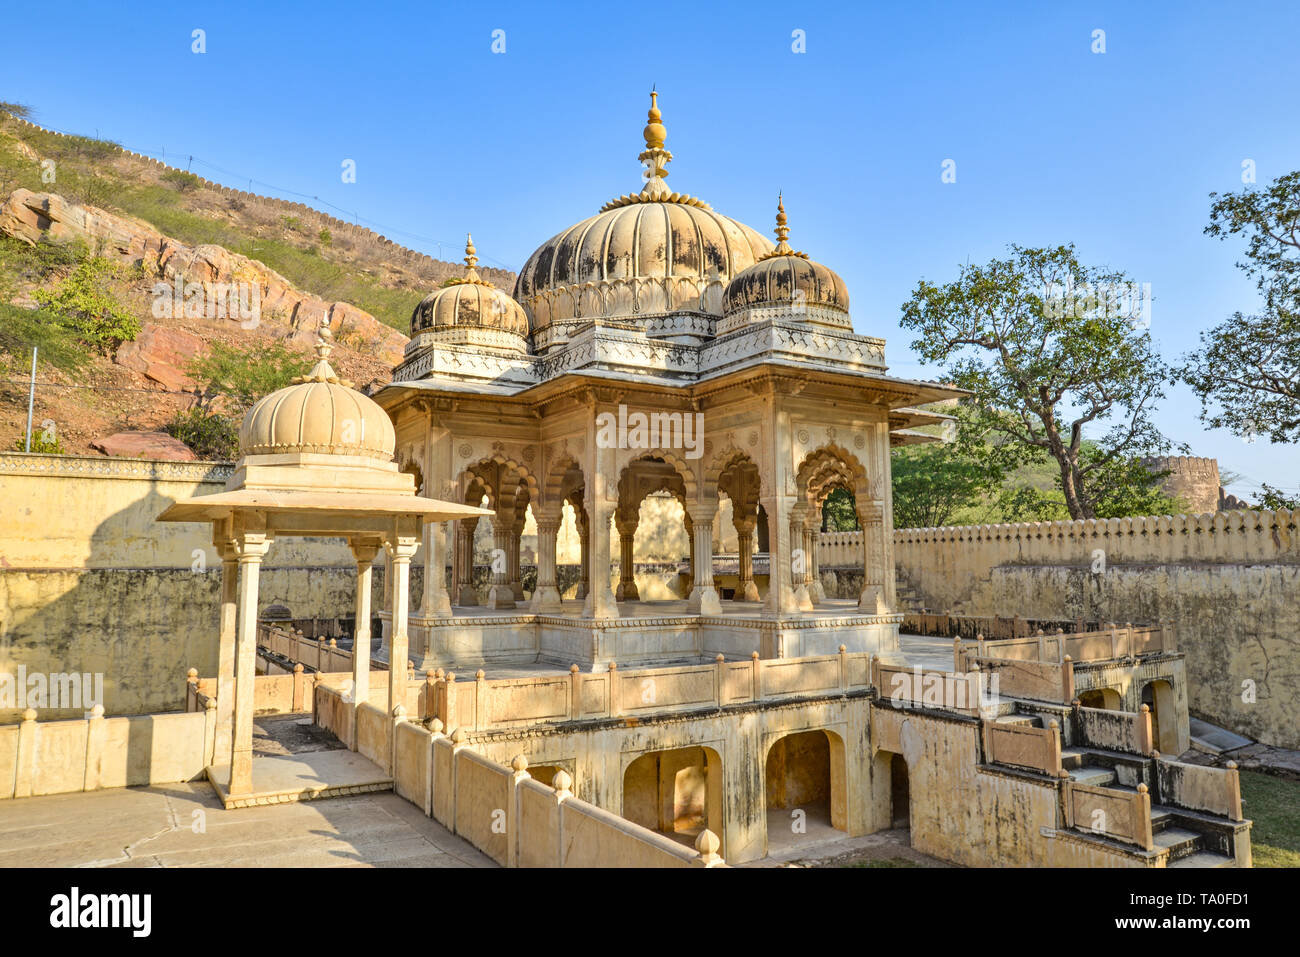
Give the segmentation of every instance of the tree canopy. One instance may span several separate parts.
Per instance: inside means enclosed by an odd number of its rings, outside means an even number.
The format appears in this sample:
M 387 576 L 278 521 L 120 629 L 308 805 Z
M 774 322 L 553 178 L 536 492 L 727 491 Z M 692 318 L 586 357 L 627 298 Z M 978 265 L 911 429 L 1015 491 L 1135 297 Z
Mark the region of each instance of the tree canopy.
M 1150 416 L 1173 377 L 1145 329 L 1148 305 L 1140 291 L 1122 272 L 1084 266 L 1071 245 L 1040 249 L 1011 245 L 1011 257 L 979 266 L 963 265 L 955 282 L 938 285 L 922 280 L 903 307 L 902 325 L 919 334 L 912 346 L 924 359 L 941 364 L 952 383 L 971 391 L 996 448 L 1011 456 L 1046 455 L 1055 465 L 1066 507 L 1071 518 L 1095 518 L 1107 493 L 1142 457 L 1166 451 L 1171 444 L 1155 427 Z M 1089 436 L 1094 445 L 1086 452 L 1084 429 L 1107 428 L 1102 434 Z
M 1263 300 L 1263 309 L 1254 315 L 1236 311 L 1228 320 L 1200 334 L 1200 349 L 1185 356 L 1180 372 L 1201 400 L 1201 419 L 1210 426 L 1226 428 L 1242 437 L 1266 436 L 1274 443 L 1300 442 L 1300 170 L 1278 178 L 1265 190 L 1253 188 L 1220 196 L 1212 192 L 1211 222 L 1204 232 L 1224 240 L 1233 235 L 1246 238 L 1246 259 L 1237 265 L 1255 279 Z

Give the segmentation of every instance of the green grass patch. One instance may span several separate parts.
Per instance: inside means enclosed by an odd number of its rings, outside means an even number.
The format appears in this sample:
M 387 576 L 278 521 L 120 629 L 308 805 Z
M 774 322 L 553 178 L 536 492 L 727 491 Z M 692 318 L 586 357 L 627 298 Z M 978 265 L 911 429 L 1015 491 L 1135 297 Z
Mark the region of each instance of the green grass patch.
M 320 247 L 332 245 L 333 238 L 326 229 L 308 236 L 299 217 L 283 216 L 277 227 L 283 236 L 253 236 L 249 231 L 188 208 L 186 203 L 220 196 L 198 187 L 198 178 L 181 170 L 165 172 L 160 183 L 143 182 L 117 170 L 113 161 L 122 155 L 115 143 L 84 137 L 62 137 L 12 125 L 0 129 L 0 184 L 6 192 L 21 186 L 37 192 L 56 192 L 78 202 L 104 207 L 145 221 L 163 233 L 188 244 L 215 244 L 264 263 L 301 289 L 329 301 L 346 301 L 368 312 L 392 328 L 406 333 L 412 311 L 429 290 L 390 288 L 357 266 L 326 260 L 320 256 Z M 56 176 L 53 183 L 42 183 L 40 163 L 18 151 L 16 140 L 20 139 L 43 159 L 54 159 Z
M 1240 778 L 1245 817 L 1253 821 L 1251 836 L 1253 865 L 1257 867 L 1300 867 L 1300 783 L 1259 772 L 1241 771 Z
M 0 350 L 14 357 L 13 367 L 17 369 L 30 368 L 31 351 L 34 346 L 38 351 L 38 362 L 45 362 L 65 372 L 76 372 L 87 362 L 87 350 L 57 314 L 41 309 L 26 309 L 6 303 L 0 303 Z
M 370 313 L 386 325 L 403 332 L 408 331 L 411 313 L 424 296 L 426 291 L 385 287 L 373 278 L 343 264 L 321 258 L 317 247 L 304 247 L 277 237 L 253 237 L 227 224 L 184 209 L 178 192 L 167 187 L 145 186 L 125 190 L 118 198 L 119 207 L 125 212 L 149 223 L 163 233 L 190 244 L 215 244 L 263 263 L 301 289 L 329 301 L 345 301 Z

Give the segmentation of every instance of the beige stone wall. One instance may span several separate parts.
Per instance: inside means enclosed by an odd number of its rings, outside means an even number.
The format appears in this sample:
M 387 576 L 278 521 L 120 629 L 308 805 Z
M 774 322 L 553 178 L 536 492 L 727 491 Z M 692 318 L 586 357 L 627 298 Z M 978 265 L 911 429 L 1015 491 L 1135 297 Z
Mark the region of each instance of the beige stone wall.
M 211 544 L 209 525 L 158 523 L 154 520 L 172 501 L 223 489 L 229 465 L 1 453 L 0 468 L 0 673 L 15 674 L 21 664 L 30 673 L 103 673 L 104 707 L 108 715 L 174 710 L 184 707 L 184 676 L 191 666 L 204 675 L 216 674 L 221 564 Z M 352 559 L 342 542 L 289 538 L 274 543 L 261 573 L 261 605 L 286 604 L 295 615 L 330 617 L 349 615 L 354 605 Z M 40 719 L 81 716 L 81 709 L 48 709 Z M 17 721 L 22 709 L 0 709 L 0 724 Z M 382 608 L 382 592 L 377 590 L 374 607 Z
M 1284 511 L 1236 511 L 1201 515 L 1097 521 L 901 530 L 894 536 L 898 570 L 929 609 L 980 615 L 994 614 L 1144 622 L 1171 620 L 1179 649 L 1186 654 L 1190 710 L 1198 716 L 1276 746 L 1300 748 L 1300 702 L 1294 693 L 1300 669 L 1300 544 L 1295 513 Z

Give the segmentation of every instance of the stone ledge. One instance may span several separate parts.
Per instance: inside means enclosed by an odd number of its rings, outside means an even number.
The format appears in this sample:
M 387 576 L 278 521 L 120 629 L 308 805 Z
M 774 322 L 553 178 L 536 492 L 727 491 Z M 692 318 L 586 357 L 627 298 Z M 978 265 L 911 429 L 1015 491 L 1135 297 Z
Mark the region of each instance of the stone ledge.
M 59 455 L 39 453 L 0 452 L 0 473 L 54 477 L 81 477 L 90 476 L 131 480 L 148 479 L 161 479 L 219 484 L 223 485 L 233 472 L 233 464 L 223 462 L 181 462 L 161 460 L 113 458 L 100 456 Z

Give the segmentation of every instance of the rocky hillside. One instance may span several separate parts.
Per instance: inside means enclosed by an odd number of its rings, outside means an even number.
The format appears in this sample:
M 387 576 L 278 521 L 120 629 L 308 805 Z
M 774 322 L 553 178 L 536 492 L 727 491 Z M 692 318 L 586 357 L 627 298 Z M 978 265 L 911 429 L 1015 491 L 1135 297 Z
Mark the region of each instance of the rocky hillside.
M 304 207 L 226 189 L 98 141 L 49 133 L 0 112 L 0 448 L 11 450 L 24 434 L 31 347 L 40 348 L 34 432 L 53 423 L 62 452 L 159 455 L 166 441 L 110 438 L 119 433 L 158 432 L 198 402 L 202 384 L 192 377 L 193 361 L 212 352 L 283 347 L 306 356 L 320 324 L 328 321 L 338 347 L 333 358 L 341 374 L 363 389 L 386 381 L 407 340 L 403 333 L 414 303 L 464 267 L 431 259 Z M 80 295 L 78 280 L 88 262 L 99 268 L 96 307 L 125 318 L 132 333 L 123 341 L 91 342 L 55 319 L 42 300 L 52 289 Z M 481 269 L 508 289 L 514 274 Z
M 330 301 L 344 301 L 368 312 L 396 330 L 406 331 L 414 305 L 431 289 L 463 272 L 459 262 L 443 262 L 406 248 L 375 233 L 303 205 L 229 188 L 126 150 L 109 141 L 54 133 L 0 111 L 0 200 L 21 186 L 35 192 L 55 192 L 76 203 L 94 206 L 146 222 L 160 232 L 190 246 L 213 244 L 263 263 L 299 288 Z M 515 274 L 504 270 L 479 267 L 480 275 L 499 286 L 512 289 Z

